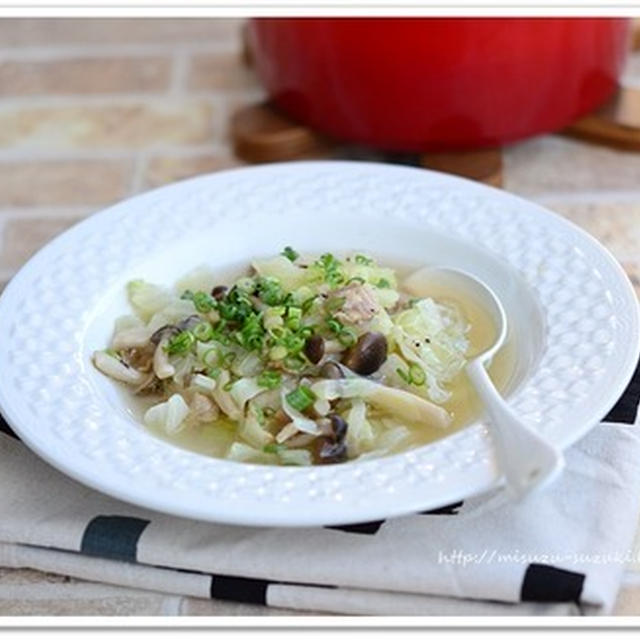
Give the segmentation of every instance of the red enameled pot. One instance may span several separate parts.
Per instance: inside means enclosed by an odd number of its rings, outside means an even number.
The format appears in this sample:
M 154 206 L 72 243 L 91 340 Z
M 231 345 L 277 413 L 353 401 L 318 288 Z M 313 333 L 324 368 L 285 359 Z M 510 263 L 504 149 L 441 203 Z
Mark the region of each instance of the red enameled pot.
M 270 18 L 250 20 L 249 38 L 259 76 L 275 104 L 292 117 L 338 139 L 353 141 L 391 150 L 414 151 L 473 148 L 491 146 L 558 129 L 597 107 L 613 93 L 629 49 L 630 19 L 601 18 Z

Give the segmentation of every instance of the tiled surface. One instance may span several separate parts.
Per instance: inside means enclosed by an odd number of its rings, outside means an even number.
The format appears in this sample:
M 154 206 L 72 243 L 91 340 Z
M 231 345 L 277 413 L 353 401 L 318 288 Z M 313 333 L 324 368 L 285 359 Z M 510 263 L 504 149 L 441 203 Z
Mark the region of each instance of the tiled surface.
M 66 57 L 58 59 L 8 60 L 0 64 L 0 97 L 20 96 L 117 93 L 122 92 L 151 92 L 168 90 L 171 71 L 171 58 L 167 56 L 141 56 L 134 59 L 128 56 L 97 56 L 88 58 Z
M 194 175 L 242 164 L 231 153 L 228 135 L 228 118 L 236 107 L 258 100 L 263 94 L 252 72 L 241 64 L 240 20 L 4 19 L 0 21 L 0 289 L 25 260 L 52 237 L 98 208 L 142 190 Z M 619 152 L 553 136 L 544 136 L 509 147 L 505 159 L 505 188 L 543 203 L 592 233 L 616 255 L 640 292 L 640 154 Z M 79 615 L 277 615 L 285 612 L 222 602 L 183 598 L 95 584 L 33 571 L 0 569 L 0 615 L 74 614 Z M 629 587 L 620 594 L 618 614 L 640 614 L 640 588 Z M 640 84 L 640 55 L 634 56 L 627 70 L 628 81 Z
M 637 190 L 640 180 L 640 154 L 615 150 L 557 136 L 544 136 L 514 145 L 508 151 L 506 158 L 506 173 L 505 188 L 528 196 L 557 192 L 577 194 L 581 191 L 590 193 L 599 190 Z
M 215 136 L 216 130 L 214 122 L 216 110 L 210 102 L 200 99 L 164 97 L 143 98 L 125 96 L 115 103 L 112 98 L 106 101 L 93 102 L 57 103 L 46 106 L 7 103 L 0 108 L 0 149 L 47 154 L 54 149 L 67 152 L 117 150 L 128 152 L 157 147 L 207 145 Z
M 121 45 L 126 47 L 200 45 L 211 47 L 222 44 L 235 45 L 236 30 L 240 22 L 236 19 L 221 19 L 209 20 L 197 18 L 187 19 L 105 19 L 97 20 L 85 18 L 63 19 L 26 19 L 2 20 L 0 24 L 0 43 L 8 49 L 85 46 L 92 47 L 110 45 Z
M 598 202 L 590 202 L 587 198 L 583 201 L 573 202 L 554 201 L 553 198 L 545 201 L 545 206 L 562 215 L 588 232 L 602 243 L 620 260 L 637 257 L 640 246 L 640 193 L 635 199 L 623 202 L 612 200 L 604 203 Z
M 111 202 L 130 193 L 133 170 L 133 162 L 128 159 L 114 159 L 88 158 L 86 159 L 51 159 L 35 160 L 25 159 L 0 162 L 0 170 L 2 186 L 0 190 L 0 207 L 8 208 L 66 206 L 93 206 Z
M 227 168 L 231 168 L 240 164 L 238 160 L 229 152 L 213 153 L 206 151 L 200 154 L 191 154 L 187 156 L 177 153 L 159 153 L 149 158 L 144 173 L 142 187 L 147 188 L 155 187 L 199 174 L 211 172 Z

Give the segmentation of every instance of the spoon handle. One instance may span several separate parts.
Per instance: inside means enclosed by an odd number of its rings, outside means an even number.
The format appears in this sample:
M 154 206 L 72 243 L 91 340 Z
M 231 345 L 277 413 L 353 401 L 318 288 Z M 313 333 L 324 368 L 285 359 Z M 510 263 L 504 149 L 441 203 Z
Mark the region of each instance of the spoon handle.
M 563 454 L 517 417 L 496 389 L 483 363 L 479 358 L 468 364 L 466 371 L 482 400 L 490 420 L 490 426 L 500 467 L 504 474 L 508 486 L 520 497 L 551 482 L 558 474 L 564 466 Z

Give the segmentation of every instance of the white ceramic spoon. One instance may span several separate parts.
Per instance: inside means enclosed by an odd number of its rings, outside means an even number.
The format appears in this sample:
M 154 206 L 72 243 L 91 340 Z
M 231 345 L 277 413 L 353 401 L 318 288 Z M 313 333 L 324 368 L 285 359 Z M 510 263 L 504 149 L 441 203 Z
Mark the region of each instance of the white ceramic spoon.
M 426 267 L 410 275 L 405 284 L 411 293 L 421 295 L 433 287 L 441 291 L 455 291 L 468 296 L 490 314 L 496 329 L 496 340 L 466 365 L 466 371 L 486 409 L 499 464 L 508 486 L 516 496 L 520 497 L 551 482 L 564 467 L 564 459 L 560 451 L 520 419 L 515 414 L 496 389 L 486 369 L 492 358 L 504 344 L 507 334 L 507 319 L 505 311 L 498 298 L 488 286 L 470 274 L 457 269 Z

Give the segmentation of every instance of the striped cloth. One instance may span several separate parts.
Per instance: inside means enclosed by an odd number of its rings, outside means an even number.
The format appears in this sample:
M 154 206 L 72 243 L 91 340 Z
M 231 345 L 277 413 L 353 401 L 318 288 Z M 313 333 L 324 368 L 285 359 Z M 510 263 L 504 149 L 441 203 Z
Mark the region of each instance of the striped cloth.
M 382 615 L 436 615 L 605 614 L 611 611 L 628 558 L 640 508 L 640 437 L 636 424 L 640 387 L 638 370 L 624 395 L 603 422 L 567 452 L 567 469 L 551 488 L 514 505 L 500 491 L 416 515 L 356 525 L 298 529 L 236 527 L 190 521 L 131 506 L 84 487 L 45 464 L 24 446 L 6 424 L 0 423 L 0 566 L 27 567 L 98 581 L 168 593 L 319 612 Z

